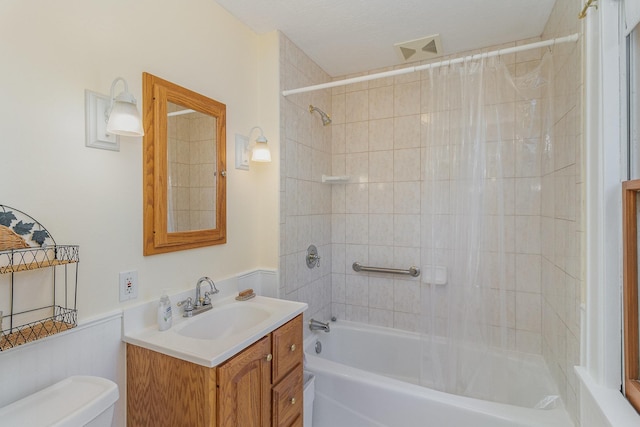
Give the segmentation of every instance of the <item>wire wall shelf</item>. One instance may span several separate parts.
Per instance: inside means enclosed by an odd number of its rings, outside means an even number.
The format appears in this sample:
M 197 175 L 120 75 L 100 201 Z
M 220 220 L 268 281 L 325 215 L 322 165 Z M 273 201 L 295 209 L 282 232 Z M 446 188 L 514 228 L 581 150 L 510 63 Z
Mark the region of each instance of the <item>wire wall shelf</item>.
M 5 205 L 0 205 L 0 352 L 74 328 L 77 324 L 77 289 L 79 250 L 78 245 L 58 245 L 48 231 L 38 222 L 23 212 Z

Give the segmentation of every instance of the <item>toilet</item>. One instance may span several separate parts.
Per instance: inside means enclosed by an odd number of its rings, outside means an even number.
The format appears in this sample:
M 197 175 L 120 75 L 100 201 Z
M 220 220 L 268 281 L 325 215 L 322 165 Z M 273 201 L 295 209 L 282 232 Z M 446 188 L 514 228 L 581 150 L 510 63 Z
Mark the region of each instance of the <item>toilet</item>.
M 108 379 L 92 376 L 72 376 L 24 398 L 10 404 L 0 409 L 0 425 L 7 427 L 77 427 L 81 426 L 94 427 L 111 427 L 115 402 L 119 399 L 118 385 Z

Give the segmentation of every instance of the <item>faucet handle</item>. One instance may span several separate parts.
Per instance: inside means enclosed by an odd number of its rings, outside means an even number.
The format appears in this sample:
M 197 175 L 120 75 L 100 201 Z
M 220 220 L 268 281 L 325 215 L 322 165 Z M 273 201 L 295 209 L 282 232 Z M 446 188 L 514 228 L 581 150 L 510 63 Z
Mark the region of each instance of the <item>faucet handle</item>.
M 206 291 L 204 295 L 204 298 L 202 304 L 204 306 L 209 305 L 211 304 L 211 300 L 210 297 L 211 293 L 208 291 Z
M 181 301 L 177 303 L 177 306 L 180 306 L 185 305 L 184 309 L 183 317 L 191 317 L 193 313 L 194 306 L 193 305 L 193 301 L 191 297 L 189 297 L 185 300 Z

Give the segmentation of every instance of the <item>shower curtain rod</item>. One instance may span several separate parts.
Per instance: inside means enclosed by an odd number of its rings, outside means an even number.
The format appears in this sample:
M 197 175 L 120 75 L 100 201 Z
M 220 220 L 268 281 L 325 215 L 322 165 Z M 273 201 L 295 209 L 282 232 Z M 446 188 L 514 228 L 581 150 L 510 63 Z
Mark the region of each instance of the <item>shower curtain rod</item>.
M 456 64 L 466 61 L 492 57 L 520 52 L 533 49 L 545 47 L 563 43 L 574 42 L 579 39 L 579 34 L 577 33 L 571 35 L 542 41 L 514 47 L 501 49 L 485 53 L 478 54 L 416 66 L 351 78 L 289 90 L 282 91 L 282 95 L 285 96 L 335 87 L 372 80 L 406 74 L 449 65 Z

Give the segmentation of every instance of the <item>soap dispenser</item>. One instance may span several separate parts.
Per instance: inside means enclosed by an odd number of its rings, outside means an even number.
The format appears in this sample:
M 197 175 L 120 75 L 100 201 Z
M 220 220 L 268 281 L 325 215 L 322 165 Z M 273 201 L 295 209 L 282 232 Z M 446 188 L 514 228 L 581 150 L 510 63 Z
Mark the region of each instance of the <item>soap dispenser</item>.
M 170 328 L 172 324 L 172 313 L 171 302 L 165 290 L 163 293 L 161 297 L 158 305 L 157 318 L 158 328 L 160 331 L 164 331 Z

